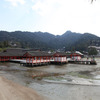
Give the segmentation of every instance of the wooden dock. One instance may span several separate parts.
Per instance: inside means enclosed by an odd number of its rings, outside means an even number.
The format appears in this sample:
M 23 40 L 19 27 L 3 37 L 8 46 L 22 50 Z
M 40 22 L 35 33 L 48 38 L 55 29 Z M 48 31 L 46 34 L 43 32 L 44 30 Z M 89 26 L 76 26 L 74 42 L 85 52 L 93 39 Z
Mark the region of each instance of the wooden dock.
M 50 63 L 56 65 L 61 65 L 69 63 L 66 61 L 61 62 L 59 61 L 60 62 L 55 61 L 51 61 Z
M 67 62 L 70 63 L 74 64 L 78 64 L 91 65 L 97 65 L 97 62 L 95 60 L 87 61 L 88 60 L 84 61 L 77 61 L 71 60 Z
M 38 60 L 31 61 L 33 60 L 28 61 L 24 59 L 23 60 L 19 59 L 11 59 L 10 62 L 19 63 L 24 66 L 32 67 L 37 66 L 47 65 L 50 64 L 50 60 L 40 60 L 42 61 Z
M 22 59 L 11 59 L 10 61 L 12 62 L 19 63 L 24 66 L 30 67 L 41 66 L 45 65 L 54 64 L 60 65 L 68 63 L 74 64 L 78 64 L 89 65 L 97 65 L 96 61 L 94 60 L 86 61 L 88 60 L 80 61 L 70 60 L 67 62 L 55 62 L 51 60 L 52 61 L 48 60 L 37 60 L 31 61 L 33 60 L 28 61 L 25 59 L 20 60 Z

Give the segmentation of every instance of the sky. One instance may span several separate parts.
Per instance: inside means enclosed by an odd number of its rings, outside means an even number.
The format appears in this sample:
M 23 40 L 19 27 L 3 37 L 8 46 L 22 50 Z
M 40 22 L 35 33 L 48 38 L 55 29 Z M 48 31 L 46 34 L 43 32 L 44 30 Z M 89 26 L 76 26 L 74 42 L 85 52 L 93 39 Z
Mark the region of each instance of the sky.
M 100 36 L 100 0 L 97 0 L 92 3 L 91 4 L 91 0 L 0 0 L 0 30 L 9 31 L 27 31 L 34 32 L 39 31 L 44 32 L 48 32 L 55 35 L 61 35 L 65 33 L 65 32 L 69 30 L 73 32 L 86 33 L 86 32 L 94 34 L 98 36 Z

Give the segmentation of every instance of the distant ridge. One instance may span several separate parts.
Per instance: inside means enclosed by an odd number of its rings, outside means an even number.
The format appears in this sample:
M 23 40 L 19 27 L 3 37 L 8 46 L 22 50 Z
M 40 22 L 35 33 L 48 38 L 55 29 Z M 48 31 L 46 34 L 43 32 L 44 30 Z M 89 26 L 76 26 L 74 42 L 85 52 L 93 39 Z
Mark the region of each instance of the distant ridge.
M 7 41 L 10 43 L 14 43 L 17 44 L 17 47 L 28 48 L 39 48 L 43 50 L 48 50 L 61 49 L 70 50 L 74 48 L 75 50 L 84 51 L 84 50 L 86 51 L 88 46 L 93 45 L 100 46 L 100 37 L 97 36 L 89 33 L 84 33 L 84 34 L 72 32 L 71 31 L 67 31 L 62 35 L 56 35 L 56 36 L 47 32 L 24 32 L 20 31 L 10 32 L 4 31 L 0 31 L 0 42 Z

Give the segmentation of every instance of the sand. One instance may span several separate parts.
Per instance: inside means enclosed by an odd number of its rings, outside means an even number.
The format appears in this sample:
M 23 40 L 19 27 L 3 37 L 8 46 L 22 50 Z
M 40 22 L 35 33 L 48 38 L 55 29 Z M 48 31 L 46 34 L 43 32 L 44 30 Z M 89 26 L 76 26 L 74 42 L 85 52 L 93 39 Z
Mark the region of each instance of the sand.
M 44 98 L 35 92 L 33 89 L 22 86 L 13 82 L 9 80 L 4 77 L 0 76 L 0 100 L 44 100 Z

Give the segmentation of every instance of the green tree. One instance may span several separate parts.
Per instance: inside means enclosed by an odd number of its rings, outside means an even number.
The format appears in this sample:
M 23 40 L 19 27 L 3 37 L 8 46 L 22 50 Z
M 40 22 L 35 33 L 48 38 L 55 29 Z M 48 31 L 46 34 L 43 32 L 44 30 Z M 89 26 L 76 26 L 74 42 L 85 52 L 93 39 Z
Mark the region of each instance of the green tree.
M 3 48 L 4 46 L 3 42 L 0 42 L 0 48 Z
M 8 47 L 9 45 L 8 41 L 4 41 L 3 43 L 4 47 Z
M 96 48 L 91 47 L 90 49 L 89 47 L 88 54 L 91 55 L 97 55 L 98 53 L 96 49 Z

